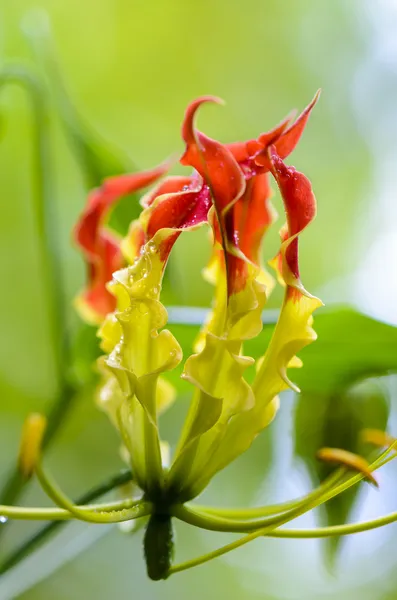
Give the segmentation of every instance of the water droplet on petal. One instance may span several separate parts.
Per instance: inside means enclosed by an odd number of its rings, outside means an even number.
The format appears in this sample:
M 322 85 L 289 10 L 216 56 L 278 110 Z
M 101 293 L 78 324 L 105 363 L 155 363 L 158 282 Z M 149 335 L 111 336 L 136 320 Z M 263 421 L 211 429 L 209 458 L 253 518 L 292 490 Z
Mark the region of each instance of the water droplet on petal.
M 147 249 L 151 254 L 155 254 L 157 252 L 157 248 L 155 243 L 153 241 L 149 241 L 147 245 Z

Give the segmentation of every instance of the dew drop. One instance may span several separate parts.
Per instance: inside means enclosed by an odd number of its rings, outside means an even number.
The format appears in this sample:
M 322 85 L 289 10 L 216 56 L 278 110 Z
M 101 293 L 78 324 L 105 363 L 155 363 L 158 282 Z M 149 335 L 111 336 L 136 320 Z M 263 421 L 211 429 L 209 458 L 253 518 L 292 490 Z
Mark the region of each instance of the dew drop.
M 156 245 L 153 241 L 149 241 L 147 245 L 147 249 L 151 254 L 155 254 L 157 251 Z
M 0 515 L 0 524 L 5 524 L 8 520 L 8 518 L 3 515 Z

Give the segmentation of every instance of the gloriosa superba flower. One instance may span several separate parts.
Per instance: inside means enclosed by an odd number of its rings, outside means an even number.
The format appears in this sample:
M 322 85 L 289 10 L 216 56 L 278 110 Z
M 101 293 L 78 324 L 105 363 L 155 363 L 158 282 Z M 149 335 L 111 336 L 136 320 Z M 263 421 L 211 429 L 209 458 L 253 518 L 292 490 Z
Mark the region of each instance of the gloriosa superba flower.
M 68 515 L 94 522 L 123 522 L 150 515 L 145 535 L 145 550 L 149 576 L 158 580 L 172 573 L 199 564 L 262 535 L 300 537 L 293 531 L 278 528 L 365 478 L 373 480 L 372 471 L 389 460 L 396 443 L 378 432 L 368 434 L 374 444 L 388 447 L 370 466 L 361 458 L 341 450 L 323 448 L 319 458 L 342 465 L 326 482 L 303 498 L 279 505 L 237 511 L 196 507 L 189 504 L 219 472 L 249 448 L 256 436 L 272 422 L 278 410 L 280 392 L 289 388 L 299 392 L 289 378 L 287 369 L 302 366 L 296 354 L 317 337 L 312 327 L 312 312 L 323 303 L 306 291 L 300 279 L 298 260 L 299 236 L 316 216 L 316 201 L 307 176 L 283 162 L 298 144 L 319 93 L 294 122 L 290 116 L 270 131 L 244 143 L 223 144 L 208 137 L 195 127 L 196 112 L 204 102 L 221 102 L 213 96 L 199 98 L 188 106 L 181 131 L 186 148 L 179 162 L 191 170 L 186 176 L 165 176 L 171 165 L 167 162 L 149 171 L 109 178 L 90 194 L 86 207 L 76 227 L 75 238 L 84 255 L 88 269 L 88 285 L 75 302 L 81 314 L 87 321 L 98 324 L 103 356 L 99 362 L 101 381 L 97 401 L 120 433 L 123 456 L 131 468 L 134 491 L 120 502 L 94 509 L 73 505 L 47 477 L 39 461 L 39 447 L 44 423 L 36 417 L 27 425 L 21 448 L 21 469 L 27 476 L 35 469 L 46 491 Z M 212 256 L 203 276 L 214 286 L 213 308 L 196 341 L 194 352 L 185 362 L 182 377 L 191 384 L 193 393 L 187 417 L 171 460 L 167 445 L 160 439 L 158 421 L 160 413 L 175 400 L 175 390 L 165 375 L 182 361 L 182 349 L 173 334 L 166 328 L 167 312 L 160 300 L 163 274 L 170 254 L 179 235 L 207 225 L 212 239 Z M 271 339 L 257 362 L 244 354 L 244 342 L 257 336 L 262 328 L 262 313 L 275 282 L 261 262 L 263 238 L 277 216 L 271 202 L 270 179 L 275 181 L 283 202 L 286 220 L 280 231 L 281 243 L 277 256 L 270 262 L 278 281 L 284 288 L 284 298 Z M 203 557 L 172 567 L 172 516 L 205 529 L 247 533 L 245 537 Z M 113 206 L 123 196 L 154 185 L 141 199 L 142 212 L 122 240 L 106 226 Z M 319 536 L 355 532 L 358 526 L 325 527 Z M 254 365 L 255 375 L 251 383 L 245 379 L 246 370 Z M 317 537 L 319 529 L 305 536 Z
M 104 379 L 98 400 L 120 432 L 137 485 L 149 496 L 188 501 L 199 494 L 215 474 L 248 448 L 254 439 L 272 420 L 277 412 L 279 392 L 293 386 L 287 376 L 287 367 L 299 365 L 295 353 L 315 338 L 311 325 L 311 313 L 322 303 L 304 289 L 299 277 L 298 260 L 298 236 L 315 216 L 316 203 L 308 178 L 283 162 L 297 144 L 317 97 L 291 126 L 288 118 L 273 130 L 245 143 L 225 145 L 204 135 L 194 127 L 196 112 L 203 102 L 221 102 L 215 97 L 201 97 L 188 107 L 181 131 L 187 147 L 180 162 L 193 169 L 193 174 L 182 177 L 166 177 L 142 199 L 143 211 L 121 244 L 108 233 L 104 222 L 115 200 L 122 195 L 147 185 L 165 173 L 167 163 L 149 172 L 109 179 L 94 192 L 76 230 L 76 238 L 88 258 L 91 275 L 88 290 L 80 297 L 79 305 L 102 321 L 99 333 L 106 357 L 101 361 Z M 161 282 L 169 255 L 180 233 L 193 230 L 204 225 L 210 225 L 213 241 L 213 253 L 205 275 L 215 286 L 215 297 L 211 314 L 197 341 L 196 352 L 186 360 L 182 377 L 192 384 L 194 397 L 170 469 L 163 469 L 157 414 L 173 400 L 174 391 L 163 375 L 182 361 L 182 351 L 175 337 L 166 329 L 167 313 L 160 301 Z M 250 386 L 243 374 L 255 361 L 243 353 L 243 341 L 257 336 L 262 328 L 262 311 L 274 284 L 273 279 L 262 266 L 260 258 L 262 239 L 276 216 L 270 201 L 271 192 L 269 174 L 275 179 L 283 198 L 287 221 L 281 232 L 282 245 L 273 263 L 279 280 L 285 287 L 285 297 L 272 340 L 256 365 L 256 377 Z M 109 268 L 124 260 L 129 264 L 113 273 L 113 281 L 106 287 L 102 284 L 110 277 Z M 104 315 L 115 301 L 115 310 Z

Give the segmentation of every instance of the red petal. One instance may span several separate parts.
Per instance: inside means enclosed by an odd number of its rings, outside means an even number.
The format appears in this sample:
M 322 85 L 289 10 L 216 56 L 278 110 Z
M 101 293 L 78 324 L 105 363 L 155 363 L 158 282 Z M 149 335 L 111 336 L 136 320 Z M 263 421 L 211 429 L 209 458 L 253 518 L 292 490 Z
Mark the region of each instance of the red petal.
M 213 201 L 219 218 L 221 214 L 231 206 L 243 192 L 245 187 L 245 181 L 243 173 L 233 155 L 226 146 L 206 136 L 194 128 L 194 120 L 197 109 L 203 102 L 210 101 L 221 103 L 219 99 L 210 96 L 201 98 L 190 104 L 186 112 L 181 134 L 187 145 L 186 150 L 180 161 L 183 165 L 189 165 L 195 168 L 200 174 L 209 186 L 213 197 Z
M 157 197 L 152 206 L 150 217 L 147 224 L 146 230 L 147 238 L 150 239 L 161 229 L 170 229 L 176 231 L 163 241 L 161 251 L 161 259 L 165 262 L 175 242 L 182 230 L 191 227 L 207 222 L 208 218 L 208 212 L 212 204 L 211 197 L 208 186 L 204 184 L 201 178 L 196 178 L 190 185 L 190 190 L 166 194 Z
M 260 247 L 264 234 L 274 219 L 274 211 L 269 202 L 271 191 L 268 174 L 264 173 L 255 177 L 248 182 L 245 193 L 232 208 L 233 222 L 230 226 L 233 230 L 232 236 L 236 247 L 244 254 L 247 259 L 258 266 L 260 262 Z M 228 261 L 228 273 L 230 293 L 236 293 L 244 288 L 248 274 L 247 263 L 245 259 L 229 254 Z M 226 218 L 229 219 L 229 213 Z
M 288 245 L 286 250 L 285 257 L 288 267 L 294 278 L 299 279 L 298 250 L 298 236 L 307 225 L 312 221 L 316 214 L 316 201 L 313 193 L 311 184 L 307 177 L 298 171 L 293 167 L 289 167 L 285 165 L 273 146 L 270 151 L 270 157 L 272 168 L 272 174 L 274 175 L 283 198 L 287 218 L 288 232 L 288 239 L 293 238 Z
M 104 181 L 101 187 L 92 191 L 88 197 L 87 205 L 76 226 L 74 233 L 76 241 L 84 253 L 88 268 L 88 278 L 87 289 L 79 299 L 89 307 L 91 313 L 103 317 L 115 307 L 114 297 L 106 290 L 106 283 L 111 280 L 113 272 L 119 269 L 124 263 L 120 250 L 118 237 L 112 235 L 105 230 L 106 219 L 112 206 L 120 197 L 147 186 L 154 182 L 168 170 L 170 163 L 163 163 L 153 169 L 137 173 L 110 178 Z
M 142 198 L 142 204 L 145 208 L 151 205 L 158 196 L 165 194 L 177 192 L 183 190 L 183 188 L 191 185 L 193 181 L 193 177 L 181 176 L 173 176 L 167 178 L 159 184 L 152 190 Z
M 140 189 L 147 187 L 153 183 L 167 172 L 171 166 L 169 160 L 150 170 L 112 177 L 105 180 L 100 188 L 103 192 L 105 208 L 110 206 L 114 201 L 124 196 L 132 193 Z
M 153 237 L 157 231 L 164 228 L 181 229 L 194 226 L 207 221 L 207 216 L 211 203 L 209 191 L 207 186 L 202 185 L 199 191 L 194 190 L 165 195 L 163 199 L 159 196 L 158 203 L 154 208 L 149 220 L 147 227 L 147 234 L 149 239 Z
M 142 188 L 146 187 L 155 181 L 165 173 L 169 167 L 169 163 L 163 163 L 153 169 L 137 173 L 112 177 L 104 181 L 101 187 L 94 190 L 89 194 L 86 208 L 83 212 L 75 228 L 74 236 L 79 246 L 85 251 L 86 255 L 96 255 L 96 240 L 99 230 L 105 219 L 112 205 L 121 197 Z
M 95 257 L 96 252 L 95 248 L 98 229 L 103 211 L 102 205 L 103 207 L 102 193 L 101 189 L 95 189 L 90 192 L 87 201 L 87 205 L 84 211 L 75 227 L 74 234 L 75 239 L 78 245 L 84 250 L 86 255 L 94 255 Z
M 288 115 L 284 120 L 280 122 L 277 126 L 268 132 L 264 133 L 259 136 L 258 141 L 261 145 L 261 146 L 266 148 L 270 145 L 275 143 L 284 133 L 288 126 L 291 120 L 292 116 Z
M 317 102 L 320 95 L 320 90 L 318 90 L 312 101 L 304 110 L 293 124 L 281 137 L 275 144 L 277 154 L 282 158 L 286 158 L 295 148 L 303 132 L 312 110 Z
M 241 163 L 247 161 L 256 153 L 262 149 L 262 147 L 257 140 L 253 139 L 246 142 L 236 142 L 227 144 L 226 146 L 233 155 L 237 162 Z
M 185 112 L 184 120 L 182 126 L 182 137 L 188 146 L 187 151 L 189 150 L 189 146 L 193 147 L 196 142 L 194 128 L 194 123 L 195 115 L 197 110 L 203 103 L 207 102 L 211 102 L 219 104 L 223 104 L 223 100 L 215 96 L 207 95 L 198 98 L 190 103 Z M 183 161 L 183 156 L 180 163 L 185 164 L 190 164 L 189 162 L 185 163 Z
M 80 297 L 79 301 L 86 305 L 86 314 L 91 314 L 91 319 L 101 322 L 107 314 L 115 309 L 115 297 L 107 290 L 106 285 L 112 278 L 112 274 L 124 265 L 124 261 L 119 248 L 119 240 L 106 232 L 101 235 L 97 245 L 97 250 L 98 254 L 91 261 L 87 261 L 88 275 L 88 283 L 87 288 Z
M 310 103 L 292 125 L 277 139 L 265 138 L 270 134 L 265 134 L 258 139 L 265 145 L 263 149 L 255 158 L 255 163 L 259 166 L 265 167 L 266 169 L 270 170 L 270 165 L 267 150 L 270 145 L 274 144 L 276 151 L 280 158 L 286 158 L 295 148 L 303 132 L 312 110 L 315 105 L 316 104 L 320 94 L 320 89 Z
M 236 204 L 233 209 L 235 226 L 238 231 L 239 244 L 239 248 L 245 255 L 248 259 L 259 265 L 259 254 L 260 246 L 264 233 L 273 221 L 274 213 L 269 203 L 271 192 L 268 175 L 267 173 L 256 176 L 248 183 L 247 188 L 243 196 Z

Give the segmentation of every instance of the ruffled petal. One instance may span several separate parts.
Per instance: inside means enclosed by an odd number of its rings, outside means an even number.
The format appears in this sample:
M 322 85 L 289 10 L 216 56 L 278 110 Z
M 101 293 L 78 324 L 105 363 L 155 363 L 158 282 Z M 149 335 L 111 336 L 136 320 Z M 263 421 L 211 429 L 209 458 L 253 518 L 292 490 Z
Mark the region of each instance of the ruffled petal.
M 134 192 L 151 184 L 164 174 L 169 169 L 169 163 L 164 163 L 152 170 L 106 179 L 100 188 L 93 190 L 89 195 L 86 208 L 83 212 L 74 230 L 74 238 L 84 255 L 87 265 L 87 289 L 80 294 L 76 301 L 76 305 L 82 317 L 90 322 L 99 324 L 108 312 L 114 311 L 115 301 L 106 289 L 106 284 L 111 278 L 113 272 L 121 268 L 124 262 L 120 247 L 120 241 L 118 237 L 106 230 L 106 222 L 113 206 L 120 197 Z
M 255 164 L 260 167 L 270 170 L 271 166 L 269 161 L 268 150 L 270 146 L 274 145 L 276 151 L 280 158 L 284 159 L 294 150 L 300 139 L 310 116 L 312 110 L 317 102 L 320 95 L 319 89 L 313 99 L 289 128 L 284 131 L 281 131 L 281 135 L 277 138 L 267 133 L 261 135 L 257 141 L 261 144 L 262 148 L 254 157 Z
M 174 368 L 180 361 L 182 357 L 180 346 L 170 331 L 164 329 L 167 319 L 167 312 L 159 300 L 164 264 L 161 258 L 160 248 L 169 231 L 158 231 L 152 240 L 142 247 L 138 258 L 133 265 L 114 273 L 113 281 L 108 287 L 117 299 L 117 310 L 106 318 L 101 328 L 102 346 L 108 354 L 105 363 L 110 374 L 117 383 L 123 399 L 118 408 L 118 424 L 122 437 L 129 439 L 129 450 L 134 471 L 138 481 L 144 489 L 150 476 L 145 461 L 145 452 L 142 443 L 145 427 L 152 429 L 157 443 L 157 466 L 160 470 L 161 461 L 160 444 L 157 423 L 158 413 L 172 401 L 173 395 L 170 386 L 163 382 L 159 382 L 159 377 L 165 372 Z
M 184 165 L 189 165 L 195 168 L 210 188 L 216 212 L 222 228 L 222 220 L 224 215 L 245 191 L 245 178 L 237 162 L 227 147 L 203 134 L 194 127 L 194 121 L 196 113 L 201 104 L 209 101 L 221 103 L 219 99 L 212 97 L 202 97 L 192 103 L 187 109 L 182 129 L 182 136 L 187 145 L 186 150 L 180 161 Z
M 270 343 L 263 357 L 257 364 L 257 374 L 252 386 L 255 401 L 251 409 L 237 413 L 231 418 L 223 432 L 222 436 L 218 436 L 216 448 L 208 458 L 206 466 L 202 465 L 203 474 L 195 483 L 195 493 L 199 493 L 208 483 L 212 476 L 249 448 L 255 438 L 273 419 L 279 406 L 278 393 L 289 388 L 299 392 L 287 375 L 287 368 L 302 366 L 296 355 L 302 348 L 316 339 L 316 335 L 312 327 L 312 312 L 322 304 L 320 300 L 310 295 L 304 288 L 299 277 L 298 254 L 298 237 L 313 219 L 316 213 L 316 202 L 310 183 L 307 178 L 292 167 L 286 167 L 273 146 L 269 158 L 270 164 L 283 198 L 287 219 L 286 225 L 282 230 L 282 241 L 281 250 L 276 262 L 280 267 L 280 277 L 286 286 L 282 309 Z
M 292 167 L 286 166 L 273 146 L 270 150 L 270 156 L 272 172 L 279 187 L 284 203 L 287 218 L 286 227 L 282 231 L 282 243 L 280 252 L 281 262 L 281 274 L 285 283 L 298 289 L 307 294 L 300 281 L 299 275 L 298 252 L 298 236 L 310 223 L 316 216 L 316 203 L 311 184 L 307 177 Z
M 74 303 L 79 313 L 86 322 L 94 324 L 99 324 L 108 313 L 113 311 L 115 307 L 115 299 L 109 292 L 106 287 L 107 282 L 111 280 L 112 274 L 123 266 L 124 262 L 120 249 L 120 242 L 119 238 L 107 231 L 103 231 L 97 236 L 96 243 L 96 254 L 90 254 L 86 256 L 87 274 L 87 287 L 75 299 Z

